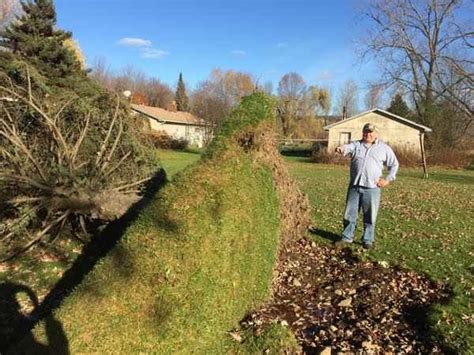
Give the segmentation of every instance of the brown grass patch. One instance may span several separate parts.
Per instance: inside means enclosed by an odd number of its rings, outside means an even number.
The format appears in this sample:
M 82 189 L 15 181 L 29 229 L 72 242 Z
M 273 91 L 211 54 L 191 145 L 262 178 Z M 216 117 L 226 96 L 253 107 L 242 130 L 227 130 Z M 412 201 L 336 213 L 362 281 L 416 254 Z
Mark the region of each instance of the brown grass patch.
M 450 168 L 460 169 L 465 168 L 474 168 L 474 151 L 463 150 L 456 148 L 440 148 L 435 150 L 429 151 L 427 153 L 427 161 L 429 165 L 433 165 L 442 166 Z

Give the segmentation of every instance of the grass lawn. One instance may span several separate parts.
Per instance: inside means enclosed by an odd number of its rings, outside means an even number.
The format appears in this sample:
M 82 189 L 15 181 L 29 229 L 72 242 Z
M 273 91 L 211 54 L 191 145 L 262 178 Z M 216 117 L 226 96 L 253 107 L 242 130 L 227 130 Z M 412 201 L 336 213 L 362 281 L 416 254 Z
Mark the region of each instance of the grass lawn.
M 15 282 L 26 286 L 32 289 L 40 300 L 59 279 L 63 275 L 63 271 L 69 267 L 82 249 L 82 245 L 75 240 L 60 240 L 55 241 L 58 248 L 52 247 L 43 251 L 38 254 L 27 253 L 9 263 L 4 264 L 0 264 L 0 282 Z M 158 154 L 159 158 L 170 180 L 181 170 L 199 160 L 201 154 L 159 149 Z
M 158 152 L 158 156 L 167 174 L 168 179 L 172 179 L 175 174 L 183 169 L 187 166 L 192 164 L 199 160 L 201 155 L 197 153 L 185 152 L 169 150 L 159 149 Z
M 8 291 L 8 287 L 13 284 L 28 288 L 38 299 L 41 302 L 45 296 L 50 290 L 62 277 L 65 271 L 70 267 L 81 252 L 83 245 L 73 238 L 72 239 L 65 236 L 61 236 L 49 247 L 45 247 L 41 249 L 37 248 L 7 263 L 0 264 L 0 300 Z M 170 150 L 159 150 L 158 155 L 170 181 L 176 173 L 200 159 L 200 154 L 174 151 Z M 17 296 L 19 304 L 23 312 L 28 312 L 32 310 L 33 306 L 31 299 L 23 292 L 19 292 Z M 0 349 L 2 344 L 2 332 L 9 329 L 2 329 L 2 312 L 12 310 L 4 310 L 0 302 Z
M 472 296 L 473 291 L 474 251 L 473 244 L 474 213 L 474 171 L 431 168 L 429 180 L 422 179 L 421 169 L 402 169 L 399 173 L 397 181 L 384 190 L 377 226 L 376 248 L 367 253 L 362 251 L 360 244 L 356 243 L 351 247 L 363 258 L 367 257 L 426 273 L 432 279 L 445 283 L 451 287 L 453 294 L 446 304 L 437 305 L 429 315 L 429 325 L 434 333 L 439 333 L 456 353 L 469 353 L 474 351 L 473 316 L 474 302 Z M 348 178 L 348 166 L 340 166 L 308 163 L 305 159 L 294 157 L 285 158 L 292 175 L 309 198 L 313 206 L 312 218 L 319 231 L 314 237 L 317 242 L 328 243 L 341 232 L 341 223 Z M 28 285 L 40 296 L 56 281 L 69 261 L 50 260 L 47 254 L 42 262 L 25 257 L 20 264 L 0 267 L 0 279 Z M 159 156 L 170 180 L 181 170 L 199 160 L 199 154 L 166 150 L 159 150 Z M 356 240 L 360 241 L 361 229 L 359 224 Z M 73 258 L 78 251 L 76 245 L 69 258 Z
M 225 159 L 216 163 L 211 161 L 195 167 L 166 186 L 131 225 L 118 245 L 104 258 L 95 267 L 55 313 L 55 320 L 63 327 L 70 353 L 195 353 L 210 354 L 227 353 L 236 344 L 225 332 L 236 327 L 246 311 L 253 308 L 269 296 L 272 273 L 276 255 L 279 231 L 279 219 L 278 202 L 270 171 L 259 168 L 247 157 L 237 164 Z M 49 332 L 46 321 L 37 326 L 34 335 L 40 344 L 60 337 L 60 328 Z M 24 348 L 13 350 L 28 353 L 32 349 L 25 340 Z M 101 341 L 92 341 L 92 335 Z
M 250 310 L 258 306 L 270 296 L 272 276 L 278 250 L 280 231 L 280 211 L 277 191 L 274 186 L 273 165 L 256 154 L 248 154 L 239 144 L 241 126 L 256 136 L 266 129 L 273 112 L 270 99 L 262 94 L 255 94 L 245 99 L 235 114 L 241 120 L 231 119 L 216 138 L 214 148 L 207 158 L 175 175 L 178 166 L 185 166 L 180 158 L 195 160 L 189 154 L 162 152 L 161 161 L 173 179 L 145 204 L 137 217 L 126 228 L 106 229 L 101 237 L 107 243 L 106 231 L 114 238 L 123 235 L 111 251 L 92 266 L 88 261 L 96 249 L 88 249 L 82 260 L 85 267 L 77 267 L 74 271 L 84 271 L 79 284 L 55 312 L 36 326 L 32 333 L 39 344 L 46 344 L 55 350 L 55 339 L 72 353 L 198 353 L 207 354 L 238 353 L 238 343 L 227 333 L 239 325 L 239 321 Z M 11 352 L 32 353 L 37 344 L 24 337 Z M 288 341 L 295 339 L 282 326 L 269 332 L 273 338 L 288 334 Z
M 428 318 L 429 325 L 434 332 L 438 332 L 457 353 L 474 351 L 473 321 L 473 265 L 474 245 L 473 241 L 474 217 L 474 171 L 431 168 L 429 180 L 423 179 L 421 169 L 402 169 L 399 173 L 397 181 L 383 191 L 377 226 L 376 248 L 369 252 L 368 257 L 425 273 L 433 279 L 447 284 L 452 288 L 453 294 L 447 304 L 437 305 Z M 340 166 L 309 163 L 301 158 L 286 158 L 291 174 L 299 183 L 302 189 L 308 196 L 314 208 L 312 218 L 319 231 L 315 237 L 319 242 L 328 243 L 341 233 L 342 216 L 348 179 L 348 166 Z M 352 248 L 364 258 L 368 253 L 363 253 L 359 243 L 354 243 Z M 360 242 L 361 231 L 360 222 L 355 240 Z

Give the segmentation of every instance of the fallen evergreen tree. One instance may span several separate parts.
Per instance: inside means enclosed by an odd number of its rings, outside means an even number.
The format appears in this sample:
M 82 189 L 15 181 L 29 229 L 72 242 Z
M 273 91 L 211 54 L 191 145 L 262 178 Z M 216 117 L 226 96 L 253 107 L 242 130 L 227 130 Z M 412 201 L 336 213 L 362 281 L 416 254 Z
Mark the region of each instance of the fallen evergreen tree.
M 53 239 L 66 228 L 80 238 L 91 233 L 93 228 L 118 218 L 139 198 L 140 189 L 158 168 L 153 151 L 142 144 L 125 105 L 118 98 L 108 97 L 110 107 L 106 109 L 97 108 L 89 101 L 69 92 L 61 96 L 57 94 L 51 97 L 31 88 L 35 86 L 29 74 L 25 75 L 29 84 L 25 87 L 15 84 L 8 76 L 0 74 L 0 97 L 9 98 L 0 101 L 0 185 L 2 192 L 0 199 L 0 261 L 8 260 L 42 241 Z
M 8 24 L 0 33 L 0 263 L 9 260 L 38 244 L 46 245 L 60 234 L 85 240 L 99 228 L 122 215 L 138 199 L 145 182 L 160 168 L 152 146 L 145 143 L 133 118 L 128 110 L 128 105 L 89 78 L 78 53 L 71 49 L 72 34 L 58 29 L 53 0 L 32 0 L 21 2 L 22 12 L 18 19 Z

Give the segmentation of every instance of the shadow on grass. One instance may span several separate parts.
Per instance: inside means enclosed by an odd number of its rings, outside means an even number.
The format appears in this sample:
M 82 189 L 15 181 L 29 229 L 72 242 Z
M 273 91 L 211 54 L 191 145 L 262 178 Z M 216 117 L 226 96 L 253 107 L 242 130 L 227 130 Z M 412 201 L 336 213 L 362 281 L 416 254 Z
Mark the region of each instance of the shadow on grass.
M 127 229 L 136 219 L 144 208 L 152 201 L 152 197 L 164 186 L 167 180 L 165 170 L 160 170 L 153 177 L 145 187 L 145 192 L 142 199 L 132 206 L 128 210 L 121 218 L 108 224 L 103 231 L 94 236 L 71 266 L 45 297 L 43 301 L 39 304 L 36 303 L 31 313 L 27 317 L 19 313 L 18 321 L 12 329 L 8 338 L 1 343 L 5 350 L 13 346 L 22 340 L 22 344 L 28 353 L 34 353 L 34 344 L 29 342 L 29 335 L 34 326 L 44 319 L 46 328 L 48 331 L 48 324 L 53 324 L 52 311 L 58 308 L 75 287 L 79 285 L 101 259 L 107 255 L 118 243 Z M 122 263 L 124 262 L 123 257 L 127 256 L 122 250 L 118 250 L 115 257 L 119 257 Z M 57 336 L 62 332 L 50 332 Z M 119 268 L 117 272 L 122 273 L 124 268 Z M 168 227 L 173 228 L 172 223 L 168 223 Z M 67 340 L 64 335 L 65 342 L 62 343 L 67 344 Z M 56 351 L 51 353 L 62 354 Z M 3 317 L 3 313 L 0 313 L 0 317 Z M 62 349 L 59 345 L 57 349 Z M 57 323 L 55 328 L 58 329 Z
M 462 349 L 456 349 L 451 345 L 447 343 L 443 335 L 438 331 L 434 329 L 435 325 L 432 318 L 430 317 L 434 312 L 434 305 L 439 304 L 446 305 L 451 301 L 454 295 L 452 290 L 447 287 L 439 294 L 437 299 L 430 303 L 425 305 L 419 305 L 404 309 L 403 312 L 404 317 L 416 332 L 416 333 L 419 338 L 425 345 L 426 349 L 430 349 L 430 353 L 439 353 L 449 355 L 453 355 L 463 353 Z
M 290 155 L 281 154 L 283 159 L 286 161 L 290 162 L 307 163 L 314 163 L 314 162 L 311 157 L 292 156 Z
M 61 323 L 56 320 L 52 314 L 45 318 L 45 330 L 47 341 L 47 345 L 37 342 L 30 329 L 31 319 L 21 311 L 21 306 L 18 299 L 27 296 L 29 302 L 34 308 L 38 307 L 38 299 L 35 293 L 28 287 L 24 285 L 7 282 L 0 284 L 0 353 L 4 355 L 14 339 L 17 340 L 20 333 L 25 345 L 28 347 L 30 354 L 59 354 L 57 355 L 69 354 L 68 341 Z
M 401 172 L 399 176 L 420 179 L 427 182 L 434 181 L 449 184 L 474 185 L 474 175 L 466 169 L 464 170 L 458 170 L 452 169 L 448 171 L 445 168 L 445 171 L 440 171 L 432 170 L 428 169 L 429 179 L 424 179 L 422 170 L 408 169 Z
M 308 231 L 313 235 L 316 235 L 325 239 L 329 240 L 330 242 L 334 242 L 340 240 L 341 238 L 341 236 L 332 232 L 331 232 L 316 228 L 313 228 Z

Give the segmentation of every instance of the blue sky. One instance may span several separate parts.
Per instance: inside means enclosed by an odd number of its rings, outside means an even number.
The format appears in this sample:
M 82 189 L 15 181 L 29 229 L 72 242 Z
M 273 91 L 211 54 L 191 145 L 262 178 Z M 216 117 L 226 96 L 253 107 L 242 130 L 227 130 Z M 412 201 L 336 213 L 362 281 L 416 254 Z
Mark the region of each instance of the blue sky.
M 358 32 L 356 10 L 357 0 L 191 0 L 55 0 L 59 27 L 72 31 L 89 63 L 100 57 L 104 58 L 112 70 L 119 70 L 129 64 L 151 76 L 156 77 L 174 87 L 181 71 L 186 82 L 192 88 L 200 81 L 205 80 L 213 68 L 230 69 L 251 73 L 261 84 L 271 80 L 275 89 L 282 75 L 289 72 L 297 72 L 303 76 L 308 84 L 318 84 L 330 87 L 336 95 L 340 83 L 349 78 L 354 79 L 362 89 L 374 74 L 374 70 L 367 64 L 360 64 L 354 53 L 354 40 Z

